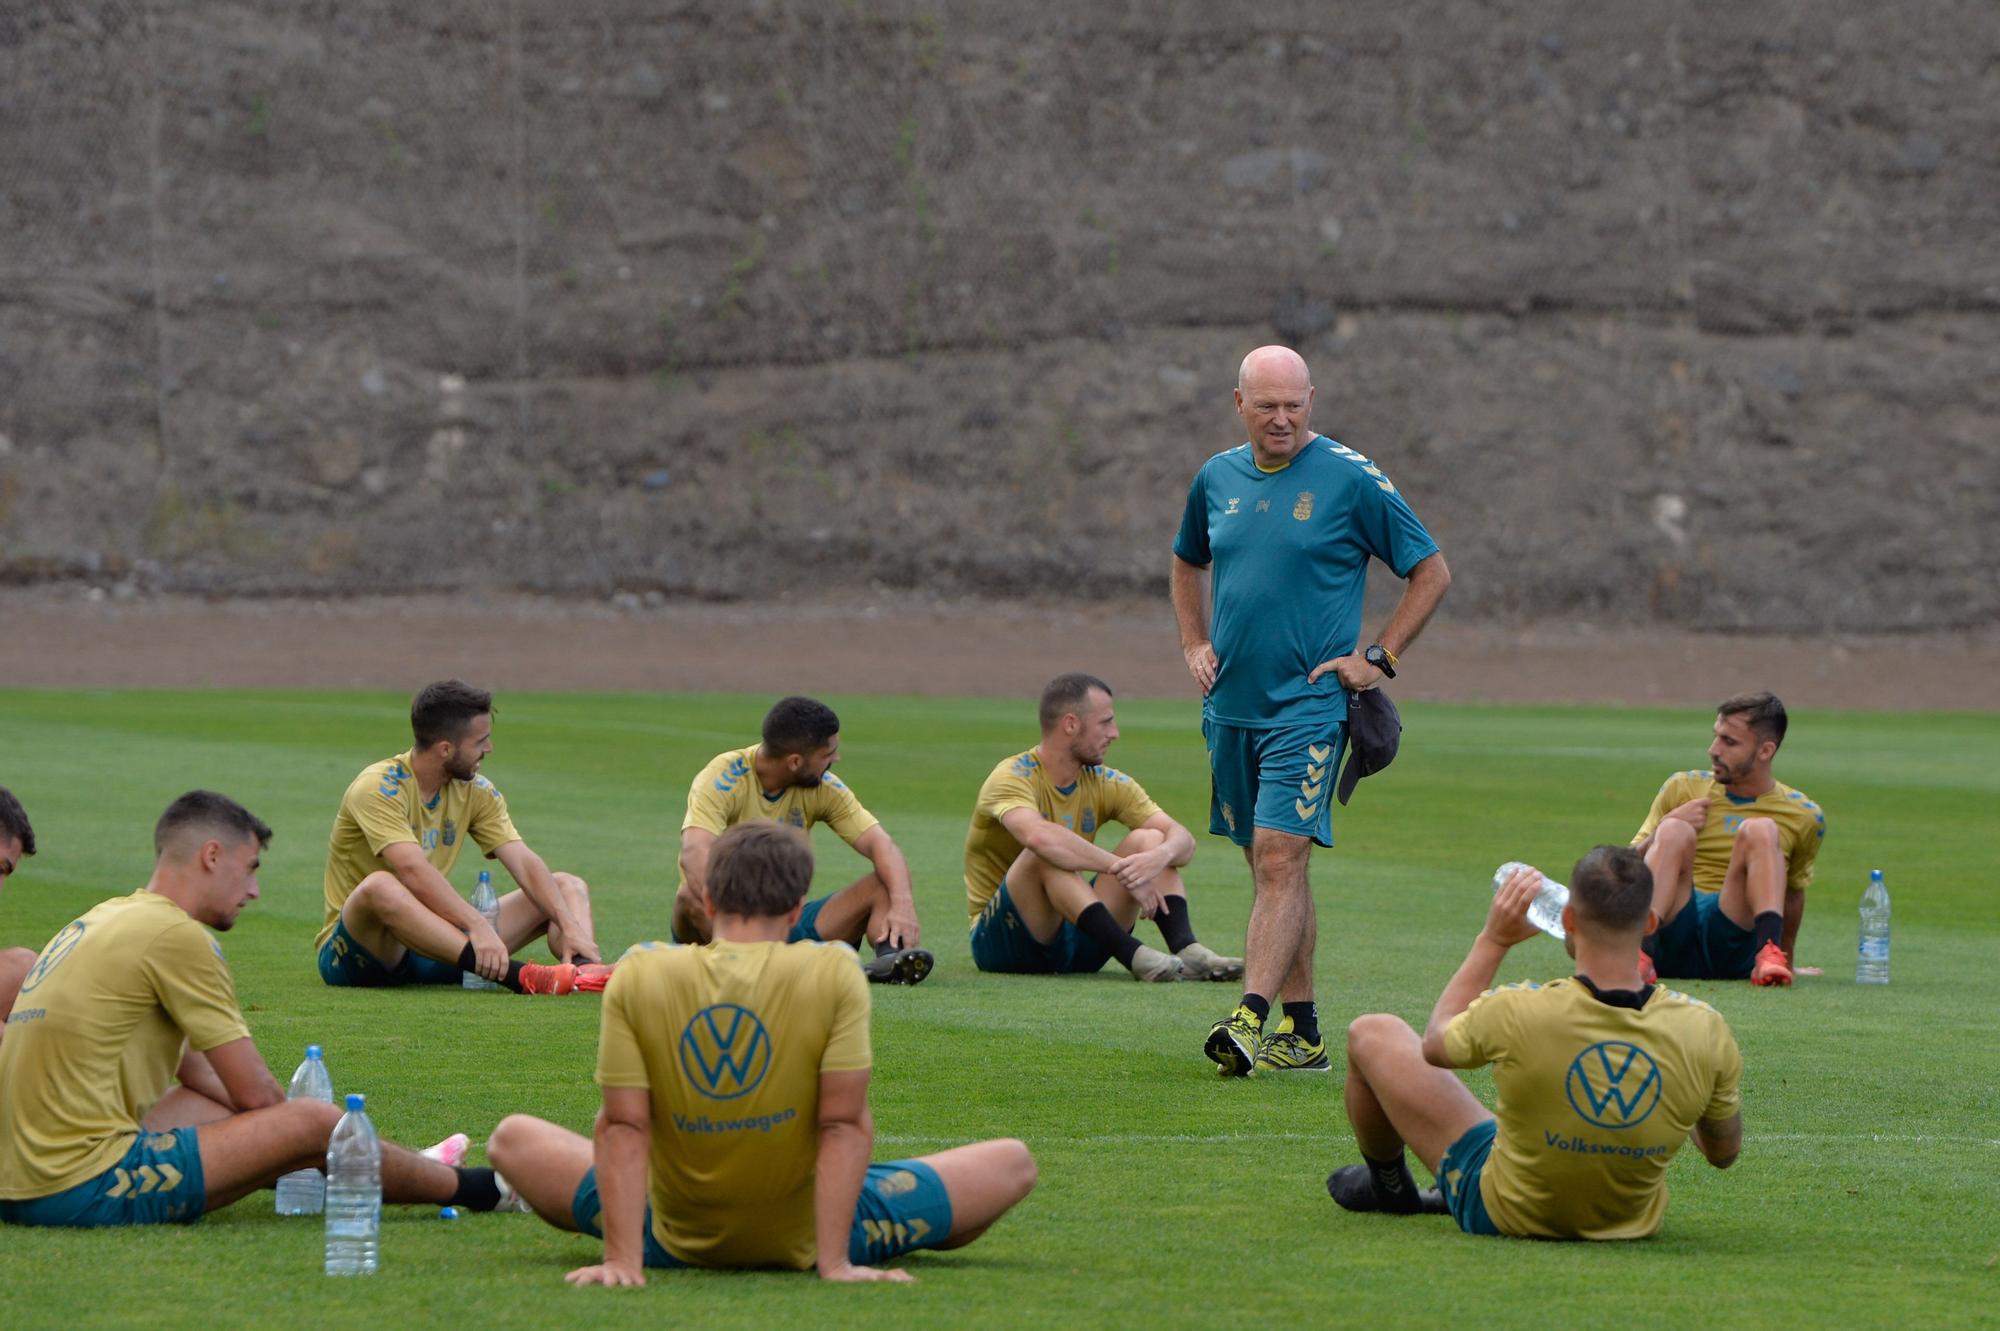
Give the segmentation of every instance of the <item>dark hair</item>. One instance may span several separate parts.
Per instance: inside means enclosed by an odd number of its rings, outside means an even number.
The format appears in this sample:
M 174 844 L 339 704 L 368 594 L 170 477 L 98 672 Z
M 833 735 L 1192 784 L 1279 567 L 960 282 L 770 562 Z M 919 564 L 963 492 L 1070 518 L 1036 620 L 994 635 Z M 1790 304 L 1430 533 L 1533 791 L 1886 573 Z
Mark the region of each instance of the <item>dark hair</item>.
M 1110 697 L 1112 693 L 1111 687 L 1101 679 L 1084 672 L 1070 672 L 1055 677 L 1044 687 L 1039 704 L 1039 723 L 1044 732 L 1052 731 L 1064 715 L 1078 710 L 1085 702 L 1091 690 L 1100 690 Z
M 23 855 L 32 855 L 36 853 L 36 843 L 34 833 L 25 810 L 17 798 L 5 786 L 0 786 L 0 836 L 11 837 L 20 841 Z
M 801 696 L 791 696 L 782 699 L 771 708 L 764 718 L 762 729 L 762 743 L 773 755 L 808 754 L 822 748 L 840 729 L 839 719 L 832 709 L 819 701 Z
M 784 824 L 754 819 L 728 828 L 714 843 L 707 863 L 707 884 L 716 911 L 743 916 L 764 917 L 785 915 L 805 898 L 813 875 L 814 861 L 810 843 L 804 833 Z
M 1653 875 L 1642 854 L 1632 846 L 1598 845 L 1577 861 L 1572 871 L 1569 898 L 1580 920 L 1614 931 L 1643 928 L 1653 900 Z
M 1786 710 L 1780 700 L 1768 691 L 1734 696 L 1717 706 L 1717 716 L 1743 716 L 1746 724 L 1760 740 L 1770 740 L 1776 745 L 1782 745 L 1788 722 Z
M 476 688 L 457 679 L 448 679 L 428 684 L 417 693 L 411 704 L 411 724 L 416 747 L 421 751 L 440 741 L 458 741 L 474 718 L 494 712 L 491 691 Z
M 255 838 L 261 846 L 267 846 L 273 834 L 270 827 L 234 800 L 213 791 L 195 790 L 182 795 L 169 805 L 156 824 L 154 836 L 156 853 L 164 853 L 170 841 L 180 834 L 190 831 L 230 835 L 239 841 Z

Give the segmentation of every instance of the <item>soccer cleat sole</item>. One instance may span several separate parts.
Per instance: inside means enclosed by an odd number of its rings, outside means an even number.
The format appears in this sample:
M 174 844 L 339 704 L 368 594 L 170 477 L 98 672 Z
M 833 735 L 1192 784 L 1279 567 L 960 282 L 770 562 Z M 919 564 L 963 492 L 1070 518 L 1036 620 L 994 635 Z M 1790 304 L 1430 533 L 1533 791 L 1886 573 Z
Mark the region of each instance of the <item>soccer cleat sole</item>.
M 935 962 L 933 954 L 922 948 L 908 948 L 876 956 L 863 964 L 864 973 L 870 983 L 910 986 L 921 983 L 933 969 Z

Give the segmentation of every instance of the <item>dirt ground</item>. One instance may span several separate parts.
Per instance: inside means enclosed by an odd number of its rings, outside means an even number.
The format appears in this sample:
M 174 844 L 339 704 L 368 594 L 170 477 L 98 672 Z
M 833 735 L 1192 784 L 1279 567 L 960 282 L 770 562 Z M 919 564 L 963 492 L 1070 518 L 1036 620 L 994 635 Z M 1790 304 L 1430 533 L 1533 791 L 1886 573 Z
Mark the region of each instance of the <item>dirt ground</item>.
M 882 600 L 827 604 L 604 603 L 509 596 L 408 597 L 317 601 L 114 598 L 98 592 L 12 589 L 0 593 L 0 685 L 53 687 L 376 688 L 407 690 L 429 678 L 457 674 L 499 689 L 873 693 L 1028 697 L 1063 668 L 1103 674 L 1127 697 L 1194 697 L 1165 601 L 1084 606 Z M 2000 632 L 1830 641 L 1790 637 L 1611 630 L 1556 624 L 1503 627 L 1452 624 L 1446 614 L 1409 653 L 1393 694 L 1407 699 L 1705 705 L 1737 691 L 1770 687 L 1793 708 L 2000 710 Z

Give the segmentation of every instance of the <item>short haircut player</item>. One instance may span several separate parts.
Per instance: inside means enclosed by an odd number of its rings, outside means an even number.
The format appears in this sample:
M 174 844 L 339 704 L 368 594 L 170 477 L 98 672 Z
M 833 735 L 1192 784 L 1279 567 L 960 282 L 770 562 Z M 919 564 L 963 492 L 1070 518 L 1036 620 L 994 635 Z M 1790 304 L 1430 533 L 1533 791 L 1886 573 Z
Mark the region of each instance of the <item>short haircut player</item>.
M 1057 676 L 1044 687 L 1039 704 L 1039 724 L 1044 733 L 1054 730 L 1064 715 L 1077 712 L 1083 707 L 1093 690 L 1100 691 L 1108 698 L 1113 696 L 1113 690 L 1104 680 L 1084 672 L 1069 672 Z
M 784 824 L 758 821 L 736 824 L 717 838 L 709 858 L 707 884 L 711 900 L 719 912 L 746 917 L 786 916 L 805 899 L 815 867 L 810 843 L 804 834 Z
M 475 718 L 495 713 L 491 693 L 454 678 L 428 684 L 414 696 L 411 707 L 412 732 L 417 748 L 426 749 L 441 741 L 458 742 Z

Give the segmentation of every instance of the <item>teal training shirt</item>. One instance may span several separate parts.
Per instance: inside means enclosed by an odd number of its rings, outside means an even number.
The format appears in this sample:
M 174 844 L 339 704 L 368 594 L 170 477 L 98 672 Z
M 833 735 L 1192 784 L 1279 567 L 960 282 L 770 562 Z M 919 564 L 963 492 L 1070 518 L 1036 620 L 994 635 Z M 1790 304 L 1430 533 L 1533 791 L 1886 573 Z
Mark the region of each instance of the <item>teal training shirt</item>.
M 1173 553 L 1192 566 L 1213 566 L 1211 637 L 1221 666 L 1203 708 L 1206 719 L 1255 730 L 1309 726 L 1346 719 L 1347 693 L 1331 671 L 1310 685 L 1306 676 L 1315 665 L 1357 650 L 1369 558 L 1379 558 L 1401 577 L 1439 548 L 1389 479 L 1369 459 L 1325 436 L 1314 436 L 1285 468 L 1268 474 L 1258 469 L 1248 442 L 1209 458 L 1194 477 Z

